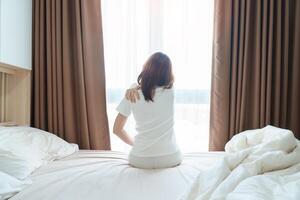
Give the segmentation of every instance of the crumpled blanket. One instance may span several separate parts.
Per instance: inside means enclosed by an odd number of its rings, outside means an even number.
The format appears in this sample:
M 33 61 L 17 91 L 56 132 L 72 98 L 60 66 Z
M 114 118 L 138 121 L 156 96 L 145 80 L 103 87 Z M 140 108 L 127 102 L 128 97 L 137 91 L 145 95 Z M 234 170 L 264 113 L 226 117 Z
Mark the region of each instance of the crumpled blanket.
M 283 199 L 300 200 L 300 142 L 294 137 L 293 133 L 289 130 L 278 128 L 271 126 L 267 126 L 261 129 L 249 130 L 236 135 L 226 144 L 225 149 L 227 154 L 222 160 L 206 170 L 200 172 L 194 183 L 188 191 L 182 196 L 181 200 L 221 200 L 225 199 L 232 200 L 252 200 L 265 199 L 276 200 Z

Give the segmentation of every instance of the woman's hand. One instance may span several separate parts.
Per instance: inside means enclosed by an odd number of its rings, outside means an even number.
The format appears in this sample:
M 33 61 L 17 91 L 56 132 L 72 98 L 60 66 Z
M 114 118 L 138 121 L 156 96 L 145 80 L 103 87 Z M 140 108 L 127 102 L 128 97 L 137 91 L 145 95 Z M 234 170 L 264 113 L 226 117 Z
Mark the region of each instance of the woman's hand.
M 126 90 L 126 94 L 125 95 L 126 99 L 133 103 L 134 103 L 138 100 L 140 99 L 139 92 L 138 94 L 138 89 L 140 89 L 140 86 L 135 86 L 137 87 L 131 88 Z

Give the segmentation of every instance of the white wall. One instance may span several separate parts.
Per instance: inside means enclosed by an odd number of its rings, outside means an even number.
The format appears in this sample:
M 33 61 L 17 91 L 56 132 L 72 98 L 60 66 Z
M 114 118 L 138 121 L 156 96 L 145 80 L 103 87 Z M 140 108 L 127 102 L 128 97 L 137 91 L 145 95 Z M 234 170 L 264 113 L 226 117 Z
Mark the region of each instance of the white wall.
M 0 0 L 0 62 L 10 64 L 19 67 L 27 69 L 31 69 L 31 57 L 32 53 L 31 49 L 32 45 L 32 0 Z

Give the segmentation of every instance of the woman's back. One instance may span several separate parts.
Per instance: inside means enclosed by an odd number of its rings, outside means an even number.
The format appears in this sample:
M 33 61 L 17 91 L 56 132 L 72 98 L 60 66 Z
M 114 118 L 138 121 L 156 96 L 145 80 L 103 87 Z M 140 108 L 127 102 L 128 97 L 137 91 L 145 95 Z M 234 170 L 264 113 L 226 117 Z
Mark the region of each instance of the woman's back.
M 143 96 L 141 90 L 139 90 L 140 100 L 134 103 L 132 103 L 125 99 L 121 102 L 117 109 L 120 113 L 128 116 L 132 112 L 136 122 L 136 129 L 138 133 L 135 140 L 131 153 L 136 156 L 150 157 L 155 156 L 161 156 L 171 154 L 177 152 L 178 148 L 176 144 L 176 140 L 174 134 L 174 89 L 164 89 L 162 87 L 155 89 L 154 101 L 146 101 Z

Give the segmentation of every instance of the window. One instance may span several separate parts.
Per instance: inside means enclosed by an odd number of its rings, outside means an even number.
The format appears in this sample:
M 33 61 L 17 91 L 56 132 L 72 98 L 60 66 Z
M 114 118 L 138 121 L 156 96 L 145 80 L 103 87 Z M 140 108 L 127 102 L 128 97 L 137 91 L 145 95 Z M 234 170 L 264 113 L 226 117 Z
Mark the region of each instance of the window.
M 200 151 L 208 151 L 209 106 L 210 88 L 213 17 L 213 1 L 208 0 L 102 0 L 102 13 L 106 75 L 108 113 L 111 130 L 116 113 L 115 109 L 118 104 L 124 95 L 125 89 L 135 82 L 139 74 L 146 59 L 153 53 L 157 51 L 161 51 L 169 55 L 172 61 L 175 78 L 175 128 L 177 141 L 183 152 Z M 112 150 L 128 151 L 130 147 L 125 144 L 118 138 L 111 134 Z M 135 135 L 134 123 L 134 119 L 129 119 L 126 129 L 131 134 Z

